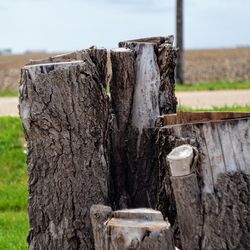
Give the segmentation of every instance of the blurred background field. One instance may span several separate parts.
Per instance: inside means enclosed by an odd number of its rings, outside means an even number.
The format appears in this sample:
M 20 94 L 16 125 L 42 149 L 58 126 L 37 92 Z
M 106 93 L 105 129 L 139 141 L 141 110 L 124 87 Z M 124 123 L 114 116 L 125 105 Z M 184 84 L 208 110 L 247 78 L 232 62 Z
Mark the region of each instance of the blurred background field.
M 185 80 L 186 84 L 182 86 L 177 86 L 177 91 L 211 90 L 226 89 L 250 89 L 250 48 L 236 48 L 234 49 L 224 49 L 190 50 L 185 51 Z M 18 84 L 20 76 L 20 68 L 26 64 L 31 59 L 40 59 L 49 57 L 56 54 L 36 53 L 26 53 L 28 54 L 16 55 L 8 55 L 0 56 L 0 96 L 16 96 L 17 94 Z

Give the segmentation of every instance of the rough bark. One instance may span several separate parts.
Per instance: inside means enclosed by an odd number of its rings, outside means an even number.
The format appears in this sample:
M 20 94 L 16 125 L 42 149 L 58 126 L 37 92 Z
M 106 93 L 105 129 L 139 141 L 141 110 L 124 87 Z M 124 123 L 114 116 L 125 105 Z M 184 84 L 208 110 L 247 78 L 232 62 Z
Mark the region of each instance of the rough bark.
M 103 250 L 104 247 L 106 243 L 105 242 L 105 223 L 111 218 L 112 214 L 112 208 L 108 206 L 100 205 L 93 205 L 90 210 L 90 214 L 93 231 L 95 246 L 95 250 Z
M 136 54 L 135 68 L 136 80 L 134 89 L 133 100 L 131 111 L 131 120 L 128 128 L 127 149 L 126 148 L 128 162 L 127 175 L 128 175 L 127 182 L 130 199 L 130 207 L 155 207 L 156 203 L 157 192 L 158 170 L 155 166 L 155 157 L 156 153 L 154 145 L 156 137 L 155 124 L 155 120 L 162 112 L 173 113 L 176 111 L 176 99 L 174 93 L 174 78 L 175 56 L 176 52 L 172 45 L 173 41 L 173 37 L 169 37 L 149 38 L 120 42 L 119 46 L 131 49 Z
M 63 54 L 54 56 L 46 59 L 38 60 L 31 60 L 28 65 L 31 65 L 49 63 L 67 62 L 71 61 L 80 60 L 89 64 L 95 65 L 96 66 L 92 69 L 95 70 L 95 75 L 96 73 L 99 77 L 98 81 L 99 80 L 103 85 L 106 89 L 107 81 L 107 50 L 102 48 L 97 48 L 93 46 L 88 49 L 81 50 L 70 53 Z
M 129 49 L 120 48 L 120 49 L 111 50 L 110 54 L 112 66 L 112 77 L 110 87 L 112 106 L 112 118 L 111 145 L 112 149 L 111 160 L 112 188 L 112 195 L 114 203 L 113 205 L 115 209 L 127 208 L 130 202 L 129 201 L 127 182 L 128 175 L 127 174 L 127 160 L 126 153 L 128 133 L 128 128 L 131 117 L 131 111 L 132 107 L 135 82 L 135 59 L 134 52 Z
M 225 250 L 241 250 L 250 249 L 250 195 L 249 197 L 250 189 L 250 176 L 246 174 L 238 172 L 239 173 L 220 174 L 217 180 L 217 184 L 215 185 L 216 191 L 215 193 L 204 193 L 203 197 L 204 211 L 203 240 L 201 249 L 208 250 L 214 250 L 218 249 Z
M 107 146 L 109 111 L 108 98 L 102 84 L 103 76 L 99 75 L 97 68 L 88 54 L 84 54 L 85 60 L 67 62 L 29 65 L 23 68 L 20 86 L 20 112 L 28 145 L 29 183 L 29 212 L 30 230 L 28 240 L 30 249 L 94 249 L 93 240 L 89 211 L 91 205 L 101 203 L 108 204 L 109 161 Z
M 171 177 L 171 183 L 174 193 L 177 211 L 177 218 L 180 231 L 180 235 L 183 249 L 187 249 L 198 250 L 200 249 L 201 236 L 202 228 L 201 205 L 201 196 L 196 174 L 191 174 L 186 176 L 180 177 Z
M 158 49 L 158 62 L 160 73 L 161 82 L 159 90 L 159 102 L 160 114 L 167 114 L 176 113 L 177 100 L 175 96 L 175 69 L 176 65 L 177 53 L 175 48 L 173 48 L 172 43 L 168 42 L 165 42 L 159 46 Z
M 172 186 L 175 199 L 177 214 L 178 225 L 180 232 L 181 244 L 183 249 L 189 249 L 198 250 L 200 249 L 202 230 L 202 218 L 201 193 L 200 188 L 196 174 L 196 167 L 198 159 L 198 153 L 197 149 L 189 145 L 186 144 L 181 146 L 174 148 L 171 152 L 167 157 L 172 175 L 171 180 L 171 186 Z

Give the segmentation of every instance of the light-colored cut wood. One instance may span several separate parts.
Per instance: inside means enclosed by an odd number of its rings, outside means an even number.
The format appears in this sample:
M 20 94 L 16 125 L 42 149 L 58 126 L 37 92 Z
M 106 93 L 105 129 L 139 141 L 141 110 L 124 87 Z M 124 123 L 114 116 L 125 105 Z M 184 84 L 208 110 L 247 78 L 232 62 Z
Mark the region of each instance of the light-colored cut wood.
M 157 64 L 157 60 L 153 44 L 138 44 L 135 49 L 137 55 L 136 60 L 136 83 L 135 87 L 134 92 L 132 115 L 132 125 L 140 130 L 140 134 L 144 128 L 154 127 L 155 118 L 160 115 L 159 103 L 158 99 L 158 95 L 160 84 L 160 75 L 159 68 Z
M 113 212 L 113 218 L 107 222 L 105 231 L 106 233 L 106 246 L 105 250 L 124 250 L 128 249 L 149 250 L 155 249 L 162 250 L 174 250 L 174 246 L 172 234 L 170 228 L 170 224 L 163 220 L 162 214 L 158 211 L 143 208 L 141 209 L 121 210 Z
M 182 145 L 173 149 L 168 155 L 167 158 L 169 162 L 172 176 L 182 176 L 187 175 L 191 173 L 191 164 L 193 160 L 193 150 L 192 146 L 185 144 L 187 145 Z
M 162 221 L 163 219 L 162 213 L 159 211 L 147 208 L 138 208 L 136 209 L 128 209 L 118 210 L 113 212 L 113 216 L 116 218 L 123 219 L 131 219 L 129 220 L 136 219 L 142 219 L 148 221 Z
M 200 173 L 203 183 L 203 192 L 214 192 L 214 187 L 220 174 L 225 173 L 234 173 L 238 171 L 242 171 L 247 174 L 250 173 L 250 141 L 249 137 L 250 129 L 250 118 L 249 113 L 242 113 L 224 112 L 220 113 L 216 112 L 201 113 L 183 112 L 173 115 L 162 116 L 165 121 L 162 125 L 164 130 L 166 120 L 178 124 L 167 125 L 166 128 L 170 128 L 173 132 L 172 134 L 180 138 L 194 138 L 199 146 L 199 151 L 201 152 L 200 159 L 201 166 Z M 182 124 L 186 121 L 189 124 Z
M 235 138 L 232 141 L 233 131 L 231 132 L 228 123 L 222 123 L 221 126 L 219 126 L 217 127 L 218 131 L 218 135 L 221 143 L 222 153 L 223 156 L 224 154 L 224 157 L 226 172 L 234 172 L 238 170 L 239 170 L 238 165 L 236 161 L 236 156 L 232 145 Z
M 209 158 L 213 176 L 213 180 L 215 184 L 219 175 L 219 174 L 227 172 L 226 171 L 226 169 L 224 159 L 225 155 L 224 157 L 221 146 L 221 142 L 220 142 L 216 124 L 206 123 L 208 124 L 204 124 L 203 129 L 203 131 L 206 143 Z

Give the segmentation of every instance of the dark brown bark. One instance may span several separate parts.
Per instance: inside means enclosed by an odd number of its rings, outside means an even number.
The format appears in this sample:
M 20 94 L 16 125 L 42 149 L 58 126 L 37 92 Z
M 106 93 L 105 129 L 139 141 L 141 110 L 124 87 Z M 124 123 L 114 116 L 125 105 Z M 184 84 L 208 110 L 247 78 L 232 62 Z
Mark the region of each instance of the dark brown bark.
M 201 200 L 201 196 L 196 174 L 190 174 L 190 175 L 179 177 L 171 177 L 171 183 L 174 193 L 177 211 L 177 215 L 178 223 L 180 231 L 180 235 L 183 249 L 187 249 L 198 250 L 200 249 L 201 235 L 202 231 Z
M 114 208 L 119 209 L 128 207 L 129 201 L 127 182 L 128 175 L 127 174 L 127 158 L 126 153 L 128 133 L 128 128 L 131 117 L 131 113 L 133 101 L 133 97 L 135 82 L 135 57 L 134 52 L 129 49 L 117 49 L 115 50 L 111 50 L 112 76 L 110 87 L 112 106 L 112 116 L 111 145 L 112 149 L 111 160 L 112 188 L 112 198 L 114 202 Z
M 135 53 L 136 57 L 135 67 L 136 71 L 136 81 L 134 89 L 133 104 L 131 111 L 131 120 L 128 128 L 127 157 L 128 168 L 127 169 L 127 185 L 131 203 L 130 204 L 131 207 L 155 207 L 157 194 L 158 170 L 156 166 L 156 157 L 155 144 L 156 140 L 155 121 L 158 116 L 163 113 L 174 113 L 176 110 L 176 100 L 174 92 L 174 70 L 175 66 L 176 52 L 172 46 L 173 40 L 173 36 L 168 37 L 152 38 L 127 41 L 118 43 L 120 47 L 130 48 Z
M 160 114 L 167 114 L 176 113 L 177 101 L 176 97 L 175 96 L 175 70 L 177 55 L 176 49 L 173 47 L 171 43 L 164 42 L 166 43 L 161 44 L 158 49 L 158 63 L 160 72 L 161 82 L 159 90 L 159 102 Z
M 27 66 L 23 68 L 20 89 L 20 114 L 22 119 L 28 145 L 29 185 L 29 212 L 30 230 L 28 240 L 30 249 L 94 249 L 89 210 L 91 205 L 101 203 L 108 204 L 109 158 L 107 147 L 109 112 L 108 98 L 102 83 L 104 76 L 99 75 L 97 67 L 88 55 L 84 54 L 85 61 L 54 63 Z
M 206 193 L 203 195 L 204 213 L 203 240 L 201 249 L 208 250 L 214 250 L 218 249 L 225 250 L 241 250 L 250 249 L 250 182 L 250 176 L 243 173 L 235 173 L 233 174 L 221 174 L 215 187 L 217 191 L 213 194 Z

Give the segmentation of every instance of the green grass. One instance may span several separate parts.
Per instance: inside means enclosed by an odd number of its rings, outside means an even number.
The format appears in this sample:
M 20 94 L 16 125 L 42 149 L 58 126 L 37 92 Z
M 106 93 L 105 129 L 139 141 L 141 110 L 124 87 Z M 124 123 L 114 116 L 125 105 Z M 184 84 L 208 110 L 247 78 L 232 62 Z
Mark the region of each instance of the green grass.
M 26 239 L 28 231 L 27 206 L 28 195 L 27 184 L 27 174 L 26 159 L 23 134 L 21 123 L 19 118 L 9 117 L 0 117 L 0 250 L 5 249 L 3 250 L 27 249 Z
M 189 112 L 202 111 L 206 112 L 207 111 L 226 112 L 250 112 L 250 105 L 240 106 L 234 105 L 236 106 L 228 106 L 216 107 L 216 106 L 209 108 L 192 108 L 184 106 L 178 106 L 178 111 Z
M 250 82 L 234 82 L 222 81 L 222 82 L 202 83 L 195 83 L 197 84 L 188 83 L 183 85 L 177 84 L 176 87 L 176 91 L 180 92 L 187 91 L 205 91 L 210 90 L 208 91 L 217 90 L 235 90 L 246 89 L 250 89 Z M 18 91 L 0 91 L 0 97 L 17 97 L 18 95 Z M 110 87 L 108 83 L 107 88 L 107 92 L 110 93 Z
M 28 216 L 26 211 L 12 212 L 14 211 L 3 211 L 5 212 L 0 212 L 0 249 L 3 250 L 20 250 L 27 249 L 26 238 L 27 238 L 28 226 Z
M 18 95 L 18 91 L 0 91 L 0 97 L 17 97 Z
M 182 84 L 184 85 L 177 84 L 176 87 L 176 91 L 180 91 L 178 92 L 185 91 L 205 91 L 210 90 L 208 91 L 219 90 L 235 90 L 246 89 L 250 89 L 250 82 L 229 82 L 226 81 L 222 82 L 207 83 L 189 84 Z

